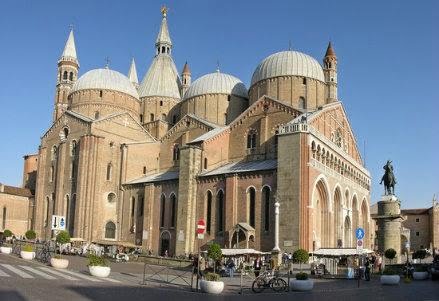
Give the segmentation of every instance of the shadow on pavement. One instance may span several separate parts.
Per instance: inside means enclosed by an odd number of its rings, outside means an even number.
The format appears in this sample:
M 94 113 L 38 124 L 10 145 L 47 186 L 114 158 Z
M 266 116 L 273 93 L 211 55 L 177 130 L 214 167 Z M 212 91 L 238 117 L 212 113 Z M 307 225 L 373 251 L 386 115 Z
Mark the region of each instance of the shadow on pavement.
M 27 299 L 23 297 L 20 293 L 12 290 L 0 290 L 0 301 L 26 301 Z

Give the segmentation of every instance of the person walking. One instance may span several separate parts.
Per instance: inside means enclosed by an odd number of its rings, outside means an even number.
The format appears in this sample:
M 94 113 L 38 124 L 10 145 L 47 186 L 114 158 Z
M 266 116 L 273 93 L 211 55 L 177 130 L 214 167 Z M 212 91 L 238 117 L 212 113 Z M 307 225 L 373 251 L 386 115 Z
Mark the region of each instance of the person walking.
M 366 281 L 370 281 L 370 267 L 371 265 L 368 258 L 367 257 L 365 264 L 365 279 Z
M 229 258 L 226 265 L 228 270 L 229 276 L 231 278 L 235 277 L 234 276 L 235 267 L 236 267 L 234 260 L 231 258 Z
M 253 267 L 254 269 L 255 277 L 258 277 L 259 276 L 262 264 L 262 262 L 259 256 L 254 260 Z

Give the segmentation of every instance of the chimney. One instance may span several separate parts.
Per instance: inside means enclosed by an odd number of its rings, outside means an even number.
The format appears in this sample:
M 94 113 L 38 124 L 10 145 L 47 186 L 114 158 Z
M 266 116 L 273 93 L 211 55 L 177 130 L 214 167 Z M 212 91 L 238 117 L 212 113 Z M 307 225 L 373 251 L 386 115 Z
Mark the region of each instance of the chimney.
M 0 183 L 0 193 L 4 193 L 4 184 Z

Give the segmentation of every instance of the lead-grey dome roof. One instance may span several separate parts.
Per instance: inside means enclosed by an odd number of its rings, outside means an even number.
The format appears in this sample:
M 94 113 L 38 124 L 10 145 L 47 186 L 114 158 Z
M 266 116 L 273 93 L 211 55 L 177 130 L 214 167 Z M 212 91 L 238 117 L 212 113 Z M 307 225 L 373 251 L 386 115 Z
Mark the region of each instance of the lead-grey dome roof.
M 252 85 L 262 80 L 280 76 L 301 76 L 315 79 L 320 81 L 325 82 L 322 66 L 315 59 L 308 55 L 297 51 L 283 51 L 271 55 L 264 59 L 258 66 L 254 72 L 252 77 L 251 84 Z
M 227 94 L 234 95 L 245 98 L 248 98 L 248 93 L 246 88 L 244 84 L 237 78 L 231 75 L 223 73 L 218 71 L 216 72 L 207 74 L 202 76 L 193 82 L 185 93 L 184 98 L 185 99 L 191 98 L 195 96 L 207 94 Z
M 158 54 L 154 59 L 139 88 L 139 93 L 140 97 L 157 96 L 172 97 L 170 98 L 181 99 L 180 90 L 180 84 L 181 86 L 179 75 L 171 56 L 166 54 Z
M 105 68 L 106 69 L 94 69 L 87 72 L 80 77 L 73 86 L 70 93 L 81 90 L 94 89 L 101 89 L 112 90 L 124 93 L 132 96 L 139 99 L 137 91 L 128 78 L 123 74 L 116 71 Z

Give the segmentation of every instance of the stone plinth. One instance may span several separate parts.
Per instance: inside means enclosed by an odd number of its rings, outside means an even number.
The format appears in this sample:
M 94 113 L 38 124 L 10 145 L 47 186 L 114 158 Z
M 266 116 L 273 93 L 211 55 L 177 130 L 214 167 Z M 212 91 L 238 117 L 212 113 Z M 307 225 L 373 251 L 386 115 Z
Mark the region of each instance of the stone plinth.
M 378 240 L 378 252 L 384 253 L 386 249 L 393 248 L 397 253 L 396 257 L 392 262 L 400 262 L 401 244 L 401 223 L 403 219 L 401 215 L 400 207 L 400 203 L 398 199 L 395 195 L 384 195 L 379 203 L 378 201 L 378 215 L 375 219 L 377 220 L 378 226 L 377 236 Z

